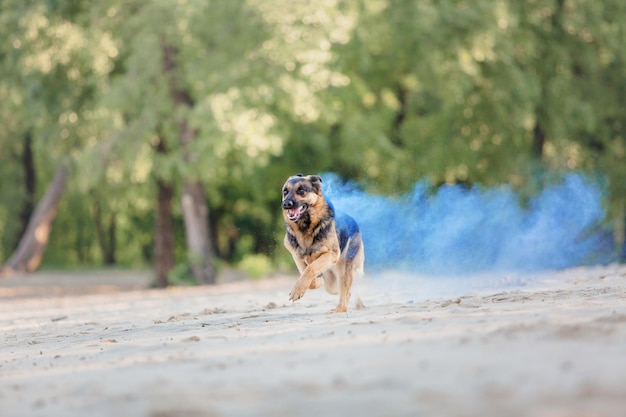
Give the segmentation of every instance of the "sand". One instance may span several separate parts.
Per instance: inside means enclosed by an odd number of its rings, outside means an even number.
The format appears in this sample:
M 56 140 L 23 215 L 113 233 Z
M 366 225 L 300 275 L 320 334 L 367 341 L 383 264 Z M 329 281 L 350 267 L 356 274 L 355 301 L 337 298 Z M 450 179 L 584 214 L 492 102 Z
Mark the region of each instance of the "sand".
M 457 278 L 415 277 L 391 273 L 368 276 L 356 284 L 353 294 L 366 306 L 344 314 L 328 313 L 337 300 L 321 290 L 310 291 L 296 303 L 287 301 L 295 276 L 229 283 L 211 287 L 193 287 L 147 290 L 148 275 L 78 273 L 37 274 L 0 280 L 0 416 L 375 416 L 626 416 L 626 266 L 613 265 L 536 274 L 497 274 Z

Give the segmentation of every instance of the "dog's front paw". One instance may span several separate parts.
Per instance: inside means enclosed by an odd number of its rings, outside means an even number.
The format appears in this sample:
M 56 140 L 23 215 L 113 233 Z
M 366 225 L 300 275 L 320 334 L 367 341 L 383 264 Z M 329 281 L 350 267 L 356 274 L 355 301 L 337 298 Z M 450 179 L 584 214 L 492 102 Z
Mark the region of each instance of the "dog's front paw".
M 307 287 L 307 285 L 303 285 L 300 281 L 298 281 L 291 290 L 289 299 L 291 300 L 289 301 L 295 301 L 299 299 L 303 296 L 306 291 Z

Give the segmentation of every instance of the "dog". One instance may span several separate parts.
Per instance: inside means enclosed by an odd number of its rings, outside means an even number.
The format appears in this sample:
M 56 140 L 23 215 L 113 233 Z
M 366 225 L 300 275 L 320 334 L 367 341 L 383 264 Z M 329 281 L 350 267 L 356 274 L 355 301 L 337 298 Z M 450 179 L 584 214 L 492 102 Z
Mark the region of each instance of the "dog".
M 350 291 L 354 280 L 363 273 L 364 249 L 360 230 L 356 221 L 347 214 L 336 212 L 333 205 L 322 193 L 322 177 L 315 175 L 298 174 L 288 178 L 282 189 L 282 211 L 285 223 L 286 233 L 284 239 L 284 244 L 291 254 L 301 275 L 290 292 L 290 300 L 295 301 L 301 298 L 308 289 L 316 289 L 324 285 L 328 293 L 339 294 L 339 303 L 333 311 L 346 313 L 351 295 Z

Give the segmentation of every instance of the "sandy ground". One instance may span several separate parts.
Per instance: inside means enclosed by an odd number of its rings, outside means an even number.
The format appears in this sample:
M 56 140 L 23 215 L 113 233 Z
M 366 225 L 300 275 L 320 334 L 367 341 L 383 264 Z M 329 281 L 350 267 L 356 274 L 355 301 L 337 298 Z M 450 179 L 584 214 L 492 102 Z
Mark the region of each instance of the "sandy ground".
M 456 278 L 412 277 L 389 273 L 366 277 L 356 284 L 353 294 L 366 306 L 344 314 L 328 313 L 337 300 L 321 290 L 311 291 L 295 304 L 286 301 L 295 276 L 193 288 L 145 289 L 149 275 L 121 273 L 41 274 L 0 280 L 0 416 L 378 416 L 626 416 L 626 266 L 615 265 L 532 275 L 466 277 Z

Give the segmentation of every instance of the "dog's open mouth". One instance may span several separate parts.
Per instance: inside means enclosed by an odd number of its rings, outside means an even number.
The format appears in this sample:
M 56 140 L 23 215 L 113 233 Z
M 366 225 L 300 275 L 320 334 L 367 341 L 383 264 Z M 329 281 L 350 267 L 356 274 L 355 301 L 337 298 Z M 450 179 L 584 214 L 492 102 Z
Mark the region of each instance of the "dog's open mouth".
M 305 212 L 308 206 L 305 204 L 303 204 L 298 207 L 293 209 L 288 209 L 287 212 L 288 217 L 290 221 L 295 221 L 299 219 L 301 215 Z

